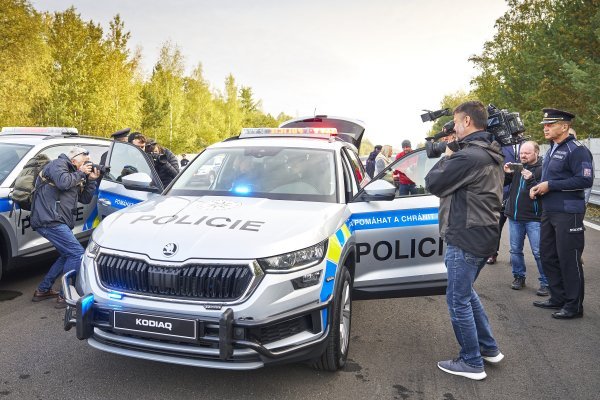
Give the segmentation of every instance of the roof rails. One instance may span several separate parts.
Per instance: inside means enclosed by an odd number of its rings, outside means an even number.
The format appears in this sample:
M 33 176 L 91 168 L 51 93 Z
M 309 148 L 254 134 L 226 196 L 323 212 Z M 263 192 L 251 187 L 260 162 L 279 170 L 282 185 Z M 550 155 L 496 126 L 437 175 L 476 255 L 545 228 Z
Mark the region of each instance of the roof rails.
M 19 134 L 40 135 L 57 136 L 55 135 L 72 136 L 77 136 L 78 132 L 77 128 L 71 127 L 3 127 L 1 131 L 4 134 Z

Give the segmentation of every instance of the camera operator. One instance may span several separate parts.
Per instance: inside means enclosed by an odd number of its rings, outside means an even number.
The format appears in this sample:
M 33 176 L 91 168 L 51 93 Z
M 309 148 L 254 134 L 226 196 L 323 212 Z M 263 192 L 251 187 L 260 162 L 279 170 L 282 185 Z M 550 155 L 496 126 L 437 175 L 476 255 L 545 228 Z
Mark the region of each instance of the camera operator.
M 511 186 L 511 180 L 505 180 L 505 184 L 503 188 L 502 205 L 499 221 L 499 235 L 495 253 L 487 259 L 487 264 L 491 265 L 496 263 L 498 254 L 500 248 L 500 244 L 502 232 L 507 219 L 504 208 L 508 200 L 509 193 Z M 519 157 L 520 151 L 520 144 L 513 144 L 511 145 L 502 147 L 502 151 L 504 155 L 504 159 L 505 163 L 512 162 L 517 162 Z
M 164 148 L 154 141 L 148 141 L 145 147 L 146 153 L 151 157 L 154 162 L 155 168 L 164 187 L 168 186 L 172 180 L 176 177 L 179 172 L 179 163 L 176 156 L 168 149 Z
M 498 237 L 498 225 L 504 176 L 503 167 L 503 155 L 498 142 L 492 142 L 490 133 L 486 132 L 488 114 L 485 106 L 480 101 L 472 101 L 461 104 L 454 111 L 454 127 L 457 140 L 448 144 L 446 148 L 446 156 L 439 160 L 425 177 L 427 190 L 440 198 L 439 218 L 440 234 L 447 244 L 445 263 L 448 271 L 447 302 L 452 325 L 461 350 L 457 359 L 438 362 L 438 367 L 445 372 L 477 380 L 486 378 L 483 362 L 498 363 L 503 357 L 493 336 L 487 315 L 479 298 L 473 287 L 474 282 L 487 259 L 495 250 Z
M 31 227 L 55 246 L 59 256 L 35 291 L 31 301 L 37 302 L 52 297 L 57 297 L 56 309 L 67 307 L 63 296 L 51 289 L 59 274 L 78 269 L 84 249 L 72 232 L 77 212 L 77 203 L 89 204 L 93 199 L 96 188 L 96 181 L 99 176 L 99 171 L 93 168 L 89 160 L 89 152 L 81 147 L 72 146 L 66 154 L 60 154 L 58 158 L 48 163 L 42 171 L 36 181 L 31 213 Z
M 545 108 L 543 123 L 545 139 L 553 141 L 543 161 L 541 183 L 530 189 L 530 198 L 541 198 L 544 208 L 541 219 L 541 233 L 540 248 L 543 267 L 549 283 L 550 297 L 547 301 L 535 301 L 534 305 L 542 308 L 559 310 L 551 315 L 559 320 L 583 317 L 584 277 L 581 261 L 581 255 L 584 249 L 584 232 L 583 219 L 585 212 L 585 189 L 592 186 L 594 178 L 592 153 L 568 132 L 575 114 L 557 109 Z
M 542 207 L 541 202 L 536 199 L 530 199 L 529 190 L 541 180 L 542 164 L 539 155 L 539 145 L 531 140 L 520 145 L 520 159 L 522 164 L 509 162 L 505 163 L 504 170 L 506 174 L 506 179 L 505 183 L 510 182 L 510 191 L 504 212 L 509 221 L 510 243 L 510 258 L 514 280 L 511 285 L 512 290 L 521 290 L 525 285 L 526 269 L 523 251 L 525 236 L 527 236 L 538 269 L 540 286 L 536 293 L 539 296 L 548 296 L 548 283 L 543 271 L 540 255 L 540 234 Z

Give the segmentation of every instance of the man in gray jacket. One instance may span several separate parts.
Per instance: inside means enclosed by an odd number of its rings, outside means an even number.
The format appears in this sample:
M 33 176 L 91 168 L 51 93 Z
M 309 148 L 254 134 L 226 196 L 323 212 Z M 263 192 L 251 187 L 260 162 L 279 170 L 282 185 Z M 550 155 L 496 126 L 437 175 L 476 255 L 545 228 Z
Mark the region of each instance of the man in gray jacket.
M 99 172 L 89 162 L 89 152 L 80 147 L 74 146 L 69 149 L 68 154 L 62 154 L 56 159 L 46 165 L 37 179 L 33 198 L 31 214 L 31 227 L 55 246 L 60 256 L 54 263 L 34 293 L 32 300 L 35 302 L 58 296 L 56 308 L 65 308 L 66 304 L 63 297 L 57 292 L 51 289 L 55 281 L 62 273 L 78 269 L 84 249 L 72 232 L 78 202 L 89 204 L 93 198 L 96 188 L 96 180 L 99 176 Z
M 473 287 L 474 282 L 487 259 L 495 251 L 499 233 L 498 224 L 504 176 L 503 167 L 503 156 L 499 143 L 491 141 L 491 136 L 486 130 L 488 114 L 482 102 L 472 101 L 461 104 L 454 112 L 455 134 L 457 141 L 448 144 L 446 154 L 431 170 L 425 178 L 427 190 L 440 198 L 439 218 L 440 234 L 447 244 L 445 262 L 448 273 L 447 302 L 453 328 L 461 349 L 457 359 L 438 362 L 438 367 L 445 372 L 477 380 L 487 377 L 482 362 L 499 363 L 503 357 L 493 336 L 488 319 L 482 304 Z

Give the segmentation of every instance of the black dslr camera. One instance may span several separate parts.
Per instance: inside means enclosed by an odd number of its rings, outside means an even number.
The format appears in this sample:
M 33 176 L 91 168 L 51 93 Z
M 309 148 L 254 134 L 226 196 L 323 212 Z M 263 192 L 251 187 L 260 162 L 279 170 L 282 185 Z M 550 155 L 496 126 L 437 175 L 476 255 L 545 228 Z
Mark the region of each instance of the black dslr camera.
M 91 164 L 93 169 L 97 169 L 102 175 L 106 174 L 110 172 L 110 167 L 108 166 L 96 164 L 90 161 L 87 161 L 83 164 Z
M 487 106 L 488 118 L 486 130 L 493 135 L 493 140 L 497 141 L 501 146 L 508 146 L 520 143 L 528 139 L 523 134 L 525 128 L 518 112 L 509 112 L 504 109 L 499 109 L 495 106 L 491 104 Z M 443 127 L 441 131 L 430 137 L 425 137 L 426 141 L 425 145 L 428 158 L 436 158 L 441 156 L 445 152 L 447 144 L 444 142 L 436 142 L 441 138 L 449 136 L 455 132 L 454 125 L 454 121 L 449 121 Z M 444 115 L 453 115 L 448 108 L 432 112 L 430 110 L 425 114 L 421 115 L 423 122 L 432 121 Z M 433 119 L 428 119 L 432 116 Z
M 154 151 L 156 146 L 156 142 L 152 141 L 145 146 L 145 151 L 150 158 L 152 159 L 155 164 L 161 163 L 163 164 L 167 162 L 167 156 L 163 153 L 155 153 Z

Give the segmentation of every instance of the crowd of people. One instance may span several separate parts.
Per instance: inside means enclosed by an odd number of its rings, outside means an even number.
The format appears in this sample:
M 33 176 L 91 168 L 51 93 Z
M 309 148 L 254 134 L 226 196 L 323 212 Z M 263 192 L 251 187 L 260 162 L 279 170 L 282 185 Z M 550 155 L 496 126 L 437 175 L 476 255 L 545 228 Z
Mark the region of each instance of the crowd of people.
M 496 263 L 501 230 L 507 218 L 509 222 L 511 265 L 514 278 L 511 288 L 518 290 L 525 286 L 526 271 L 523 250 L 524 239 L 527 235 L 538 270 L 540 285 L 536 295 L 550 297 L 546 300 L 533 301 L 533 307 L 556 310 L 551 315 L 554 319 L 566 320 L 583 317 L 584 279 L 581 255 L 584 248 L 584 232 L 583 219 L 586 208 L 586 190 L 592 186 L 594 173 L 592 154 L 584 145 L 576 140 L 571 127 L 575 115 L 566 111 L 550 108 L 542 109 L 544 137 L 550 142 L 550 148 L 542 160 L 537 142 L 527 141 L 502 148 L 487 131 L 487 112 L 482 102 L 472 101 L 462 104 L 454 110 L 455 136 L 458 146 L 447 146 L 445 155 L 434 166 L 425 178 L 427 189 L 440 198 L 439 221 L 440 233 L 447 245 L 445 260 L 448 273 L 448 284 L 446 294 L 451 323 L 460 347 L 459 357 L 439 362 L 438 366 L 442 371 L 476 380 L 485 379 L 484 362 L 497 364 L 504 358 L 495 339 L 483 305 L 473 286 L 484 265 Z

